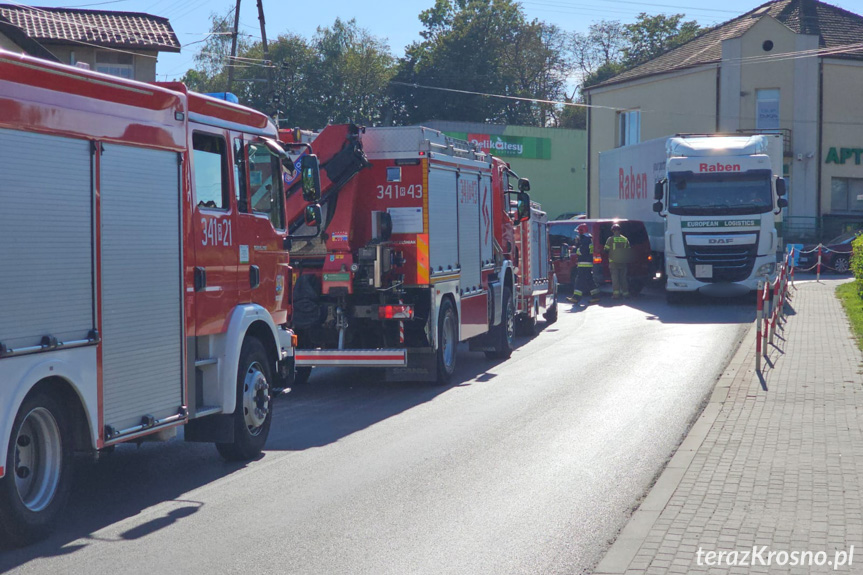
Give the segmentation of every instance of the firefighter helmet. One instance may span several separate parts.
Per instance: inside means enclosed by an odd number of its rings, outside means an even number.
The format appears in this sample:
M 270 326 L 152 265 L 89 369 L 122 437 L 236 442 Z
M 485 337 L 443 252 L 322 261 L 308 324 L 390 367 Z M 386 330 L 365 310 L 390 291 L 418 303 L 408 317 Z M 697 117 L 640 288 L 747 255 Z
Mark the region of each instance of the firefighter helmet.
M 577 226 L 576 230 L 578 234 L 586 234 L 588 231 L 588 227 L 586 224 L 582 223 Z
M 612 224 L 611 229 L 612 231 L 621 229 L 621 227 L 618 222 L 617 224 L 616 222 Z

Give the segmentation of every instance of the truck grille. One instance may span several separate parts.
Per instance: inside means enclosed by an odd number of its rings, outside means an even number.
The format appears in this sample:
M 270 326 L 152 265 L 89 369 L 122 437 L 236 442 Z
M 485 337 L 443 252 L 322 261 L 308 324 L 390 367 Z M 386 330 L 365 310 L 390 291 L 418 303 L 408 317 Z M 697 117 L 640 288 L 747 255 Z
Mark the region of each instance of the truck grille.
M 712 278 L 696 278 L 702 281 L 710 283 L 725 282 L 736 282 L 745 280 L 750 276 L 755 262 L 757 243 L 749 245 L 727 246 L 686 246 L 686 253 L 691 272 L 695 278 L 696 265 L 712 265 Z

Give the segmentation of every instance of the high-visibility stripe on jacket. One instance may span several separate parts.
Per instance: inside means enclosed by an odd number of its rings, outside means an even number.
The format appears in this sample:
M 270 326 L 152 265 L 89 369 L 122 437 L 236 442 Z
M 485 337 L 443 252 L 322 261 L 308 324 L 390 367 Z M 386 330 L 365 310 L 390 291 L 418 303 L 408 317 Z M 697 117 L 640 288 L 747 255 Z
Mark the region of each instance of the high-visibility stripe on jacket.
M 631 248 L 628 238 L 622 235 L 618 236 L 611 235 L 607 240 L 605 244 L 605 249 L 608 253 L 608 259 L 609 263 L 615 263 L 619 261 L 624 264 L 621 251 L 622 252 Z
M 577 239 L 576 251 L 578 267 L 593 267 L 593 255 L 594 251 L 592 237 L 590 234 L 580 234 Z

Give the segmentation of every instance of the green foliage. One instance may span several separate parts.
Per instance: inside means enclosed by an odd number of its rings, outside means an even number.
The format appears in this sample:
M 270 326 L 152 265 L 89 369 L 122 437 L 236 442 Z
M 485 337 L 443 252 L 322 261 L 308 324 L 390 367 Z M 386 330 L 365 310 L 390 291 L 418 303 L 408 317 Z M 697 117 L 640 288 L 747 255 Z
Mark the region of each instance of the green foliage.
M 311 42 L 295 34 L 283 34 L 268 44 L 269 60 L 265 59 L 262 43 L 241 42 L 234 68 L 234 82 L 230 89 L 244 104 L 272 115 L 279 114 L 281 126 L 319 129 L 332 122 L 380 123 L 388 108 L 386 96 L 395 61 L 386 43 L 356 25 L 355 20 L 345 21 L 337 18 L 331 27 L 318 28 Z M 196 68 L 188 71 L 182 80 L 193 90 L 205 92 L 219 92 L 228 90 L 228 65 L 231 39 L 229 35 L 211 36 L 196 59 Z M 211 30 L 224 31 L 227 20 L 214 15 Z
M 863 235 L 859 235 L 852 243 L 852 254 L 850 262 L 851 271 L 852 271 L 855 277 L 855 283 L 858 295 L 863 299 Z
M 858 345 L 863 351 L 863 298 L 861 298 L 854 283 L 843 283 L 836 288 L 836 294 L 843 306 L 847 315 Z
M 557 27 L 537 21 L 527 21 L 520 4 L 512 0 L 437 0 L 432 8 L 421 13 L 419 17 L 425 28 L 421 33 L 423 39 L 408 46 L 404 57 L 399 62 L 395 79 L 400 82 L 475 92 L 558 101 L 564 97 L 569 64 L 565 36 Z M 528 101 L 516 101 L 479 95 L 452 93 L 396 85 L 392 92 L 396 107 L 396 122 L 413 123 L 436 119 L 532 125 L 554 124 L 559 110 L 556 106 Z
M 434 5 L 418 14 L 423 27 L 418 40 L 407 47 L 404 56 L 396 60 L 386 42 L 358 26 L 355 20 L 336 19 L 332 26 L 318 28 L 311 40 L 296 34 L 283 34 L 270 42 L 266 59 L 262 45 L 240 34 L 236 60 L 230 61 L 233 13 L 211 16 L 210 35 L 203 41 L 194 66 L 181 79 L 193 90 L 203 92 L 233 91 L 244 104 L 279 117 L 282 126 L 318 129 L 329 123 L 355 122 L 367 125 L 416 124 L 433 119 L 583 129 L 586 125 L 586 108 L 553 104 L 546 101 L 584 102 L 580 95 L 566 93 L 572 78 L 580 78 L 581 88 L 598 84 L 694 37 L 701 30 L 694 21 L 683 21 L 683 14 L 651 16 L 643 12 L 633 24 L 603 20 L 590 25 L 588 33 L 569 35 L 550 23 L 527 19 L 519 0 L 435 0 Z M 436 87 L 462 91 L 458 93 L 417 87 Z M 229 65 L 233 70 L 233 84 L 228 87 Z M 522 99 L 492 98 L 488 93 Z
M 636 22 L 624 26 L 627 38 L 627 45 L 624 51 L 624 62 L 627 67 L 633 67 L 652 59 L 694 38 L 701 31 L 701 27 L 694 21 L 682 22 L 684 14 L 678 14 L 667 16 L 661 14 L 652 16 L 642 12 L 637 18 Z
M 652 16 L 641 12 L 634 23 L 625 25 L 617 21 L 601 21 L 591 25 L 586 34 L 577 33 L 573 35 L 570 44 L 577 69 L 582 79 L 580 88 L 586 88 L 603 82 L 623 72 L 658 56 L 692 39 L 702 31 L 696 21 L 683 21 L 683 14 Z

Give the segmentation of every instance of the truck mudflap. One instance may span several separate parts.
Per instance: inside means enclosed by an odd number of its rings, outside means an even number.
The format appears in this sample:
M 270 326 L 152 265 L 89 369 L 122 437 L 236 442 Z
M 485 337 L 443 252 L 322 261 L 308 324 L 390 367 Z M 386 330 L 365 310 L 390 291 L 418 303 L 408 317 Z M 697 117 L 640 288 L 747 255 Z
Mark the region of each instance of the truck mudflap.
M 431 348 L 412 348 L 408 350 L 408 363 L 403 367 L 391 367 L 385 370 L 385 380 L 389 382 L 432 382 L 437 381 L 437 358 L 435 350 Z
M 407 363 L 407 351 L 403 349 L 372 349 L 326 350 L 310 350 L 296 349 L 294 357 L 296 366 L 315 366 L 362 367 L 405 367 Z

